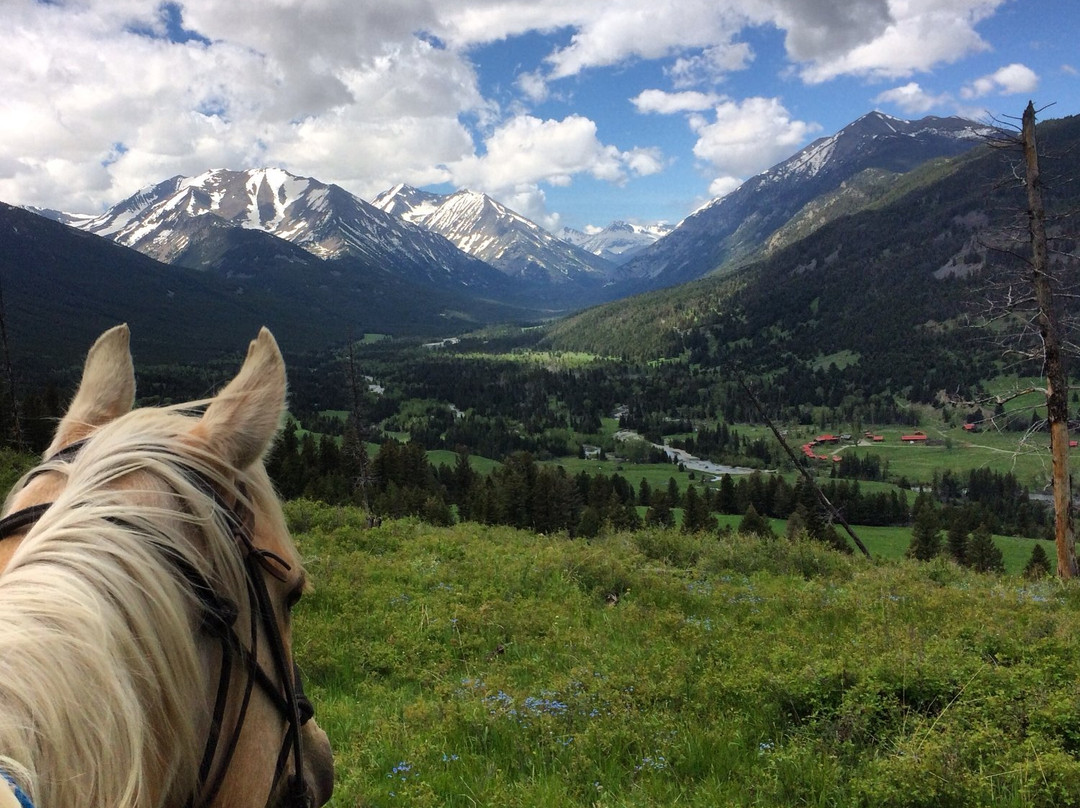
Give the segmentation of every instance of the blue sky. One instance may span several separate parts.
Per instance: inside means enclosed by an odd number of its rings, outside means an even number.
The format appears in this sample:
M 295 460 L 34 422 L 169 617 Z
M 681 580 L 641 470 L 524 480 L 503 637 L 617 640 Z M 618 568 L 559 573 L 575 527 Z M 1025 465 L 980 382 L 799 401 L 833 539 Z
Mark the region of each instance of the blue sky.
M 168 177 L 219 168 L 277 167 L 338 184 L 367 199 L 400 182 L 440 191 L 481 190 L 547 227 L 596 228 L 616 220 L 675 223 L 705 202 L 875 108 L 908 120 L 930 115 L 960 115 L 982 121 L 1019 115 L 1030 98 L 1051 118 L 1080 113 L 1080 5 L 1073 0 L 437 0 L 175 0 L 5 0 L 0 15 L 0 201 L 92 214 Z

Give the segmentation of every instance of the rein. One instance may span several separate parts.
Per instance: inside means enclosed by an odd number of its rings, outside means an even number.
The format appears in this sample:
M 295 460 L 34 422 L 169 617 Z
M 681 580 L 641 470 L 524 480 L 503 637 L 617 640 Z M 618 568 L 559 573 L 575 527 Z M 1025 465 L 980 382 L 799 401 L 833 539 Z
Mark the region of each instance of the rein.
M 151 539 L 152 544 L 185 582 L 201 606 L 202 631 L 220 641 L 221 666 L 209 731 L 198 772 L 197 787 L 186 803 L 187 808 L 209 805 L 217 795 L 237 747 L 254 687 L 258 685 L 286 721 L 286 733 L 275 765 L 271 794 L 284 773 L 291 755 L 295 765 L 286 787 L 282 808 L 308 808 L 310 803 L 303 773 L 302 727 L 315 713 L 303 690 L 299 668 L 292 662 L 291 672 L 283 636 L 276 620 L 264 573 L 282 581 L 290 566 L 276 553 L 256 547 L 253 541 L 254 512 L 246 502 L 246 491 L 241 484 L 238 488 L 241 498 L 230 506 L 209 479 L 196 472 L 189 472 L 198 488 L 214 501 L 215 507 L 225 515 L 231 537 L 242 557 L 250 614 L 250 636 L 246 645 L 234 629 L 240 611 L 237 604 L 215 591 L 209 580 L 176 550 Z M 247 677 L 234 728 L 225 740 L 216 773 L 212 775 L 222 740 L 234 665 L 238 658 Z M 0 519 L 0 542 L 34 525 L 54 504 L 50 502 L 29 506 Z M 259 628 L 261 624 L 269 646 L 274 676 L 267 672 L 258 659 Z M 64 447 L 45 462 L 71 461 L 78 453 L 86 440 Z M 30 472 L 27 481 L 50 470 L 44 465 Z M 0 771 L 3 781 L 12 782 L 9 776 Z M 19 788 L 16 793 L 22 801 L 26 797 Z M 123 518 L 112 521 L 124 524 Z

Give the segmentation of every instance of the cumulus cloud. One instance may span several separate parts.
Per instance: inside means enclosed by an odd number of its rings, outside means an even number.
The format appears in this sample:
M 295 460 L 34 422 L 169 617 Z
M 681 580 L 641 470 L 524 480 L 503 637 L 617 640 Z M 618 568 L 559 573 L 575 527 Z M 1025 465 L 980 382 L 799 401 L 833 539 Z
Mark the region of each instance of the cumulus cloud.
M 480 94 L 473 67 L 463 55 L 411 34 L 416 15 L 409 16 L 408 3 L 394 5 L 399 14 L 336 0 L 296 4 L 188 0 L 182 7 L 185 41 L 169 40 L 160 8 L 145 2 L 89 0 L 72 7 L 33 3 L 20 5 L 0 52 L 0 164 L 11 166 L 0 177 L 0 198 L 21 203 L 63 205 L 75 210 L 96 211 L 147 184 L 175 174 L 196 174 L 210 167 L 245 167 L 268 164 L 344 184 L 359 193 L 375 192 L 401 180 L 422 184 L 447 178 L 441 165 L 473 152 L 473 138 L 463 118 L 485 123 L 496 111 Z M 162 6 L 171 10 L 178 22 L 180 6 Z
M 975 27 L 1007 0 L 621 0 L 615 4 L 572 0 L 396 0 L 392 3 L 358 3 L 353 0 L 85 0 L 73 3 L 8 0 L 4 6 L 4 48 L 0 50 L 0 200 L 91 212 L 171 175 L 200 173 L 208 168 L 275 165 L 337 183 L 367 197 L 401 180 L 416 185 L 446 182 L 505 190 L 533 210 L 544 210 L 543 186 L 571 183 L 578 175 L 616 183 L 661 171 L 671 158 L 653 144 L 620 143 L 581 111 L 536 112 L 536 105 L 570 102 L 596 70 L 660 59 L 650 81 L 664 75 L 671 87 L 641 91 L 631 100 L 639 113 L 687 115 L 696 141 L 694 155 L 724 184 L 763 169 L 800 146 L 815 127 L 792 117 L 777 99 L 729 100 L 715 89 L 739 71 L 784 69 L 756 65 L 753 31 L 782 31 L 790 75 L 815 84 L 843 75 L 903 77 L 987 48 Z M 513 85 L 486 89 L 472 60 L 478 48 L 526 33 L 553 35 L 550 46 L 513 70 Z M 999 92 L 1023 92 L 1036 78 L 1024 65 L 1013 65 L 970 84 L 969 97 Z M 910 83 L 879 96 L 910 111 L 934 97 Z
M 989 46 L 976 31 L 976 25 L 994 12 L 1005 0 L 889 0 L 887 18 L 876 20 L 873 27 L 851 36 L 840 46 L 829 46 L 824 40 L 817 49 L 806 48 L 792 41 L 792 33 L 801 29 L 789 27 L 788 48 L 794 58 L 805 63 L 799 73 L 807 83 L 819 83 L 844 75 L 860 75 L 881 78 L 897 78 L 928 70 L 939 64 L 955 62 L 971 53 L 988 50 Z
M 716 106 L 711 117 L 696 115 L 691 117 L 691 127 L 698 139 L 693 148 L 694 155 L 729 178 L 743 178 L 756 174 L 790 155 L 805 143 L 809 136 L 819 129 L 818 125 L 794 119 L 777 98 L 754 97 L 740 101 L 725 101 Z
M 519 115 L 502 125 L 485 140 L 483 154 L 469 156 L 451 165 L 450 170 L 456 183 L 494 194 L 526 184 L 545 183 L 557 186 L 567 186 L 575 174 L 587 174 L 597 179 L 613 182 L 624 182 L 630 173 L 653 173 L 661 158 L 652 150 L 621 151 L 615 147 L 600 142 L 594 121 L 579 115 L 572 115 L 561 120 L 541 119 L 528 115 Z
M 696 86 L 720 84 L 729 74 L 747 69 L 754 59 L 754 52 L 748 43 L 728 41 L 720 44 L 703 48 L 701 52 L 679 56 L 665 72 L 669 75 L 675 88 L 682 89 Z
M 966 99 L 974 99 L 993 94 L 1004 95 L 1033 92 L 1038 87 L 1038 75 L 1024 64 L 1014 63 L 1003 67 L 993 73 L 979 78 L 963 88 L 961 92 L 962 97 Z
M 901 6 L 888 0 L 846 0 L 840 3 L 833 0 L 782 0 L 772 4 L 775 10 L 772 21 L 786 31 L 785 46 L 791 58 L 798 62 L 810 62 L 829 59 L 881 36 L 893 21 L 893 10 L 889 6 Z
M 709 109 L 721 99 L 716 94 L 691 91 L 671 93 L 655 89 L 649 89 L 643 91 L 631 100 L 637 111 L 643 113 L 674 114 L 684 112 L 694 112 Z
M 728 176 L 722 176 L 716 178 L 710 183 L 708 192 L 711 199 L 716 199 L 721 198 L 729 194 L 738 188 L 743 183 L 739 178 Z
M 724 101 L 716 106 L 711 117 L 695 114 L 690 117 L 691 128 L 698 137 L 693 149 L 694 155 L 706 163 L 715 175 L 708 192 L 714 197 L 724 196 L 737 188 L 745 178 L 757 174 L 795 152 L 819 127 L 815 124 L 793 119 L 778 99 L 755 97 L 740 102 Z
M 926 91 L 916 82 L 910 82 L 902 86 L 896 87 L 878 94 L 874 99 L 874 103 L 885 104 L 893 104 L 908 114 L 923 115 L 950 102 L 951 98 L 948 94 L 935 95 Z

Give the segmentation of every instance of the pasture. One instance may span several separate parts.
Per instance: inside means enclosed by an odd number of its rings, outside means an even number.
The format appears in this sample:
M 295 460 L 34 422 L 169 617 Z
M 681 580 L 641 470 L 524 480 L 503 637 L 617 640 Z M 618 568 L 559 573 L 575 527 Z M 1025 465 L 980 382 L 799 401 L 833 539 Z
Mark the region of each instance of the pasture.
M 295 647 L 321 721 L 335 745 L 338 777 L 333 806 L 596 806 L 837 805 L 852 806 L 1067 805 L 1080 793 L 1080 698 L 1075 675 L 1080 656 L 1075 620 L 1080 591 L 1073 585 L 970 573 L 944 561 L 864 560 L 815 545 L 651 530 L 603 536 L 591 542 L 470 524 L 435 529 L 413 520 L 389 520 L 367 531 L 361 511 L 294 500 L 285 509 L 315 587 L 295 611 Z

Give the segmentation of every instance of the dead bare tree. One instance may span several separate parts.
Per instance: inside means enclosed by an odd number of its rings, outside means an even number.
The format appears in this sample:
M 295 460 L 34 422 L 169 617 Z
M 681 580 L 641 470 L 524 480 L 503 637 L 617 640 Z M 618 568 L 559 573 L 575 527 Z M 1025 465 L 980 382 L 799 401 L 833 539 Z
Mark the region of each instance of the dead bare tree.
M 1038 392 L 1045 403 L 1046 421 L 1037 427 L 1049 431 L 1050 440 L 1050 475 L 1053 494 L 1058 575 L 1065 580 L 1077 575 L 1071 477 L 1069 473 L 1068 398 L 1069 387 L 1065 356 L 1077 348 L 1069 340 L 1069 324 L 1064 301 L 1074 297 L 1075 274 L 1067 270 L 1076 264 L 1075 241 L 1068 236 L 1069 229 L 1056 226 L 1054 235 L 1049 232 L 1040 146 L 1037 138 L 1035 105 L 1030 101 L 1020 120 L 1016 137 L 998 136 L 992 145 L 1018 153 L 1021 158 L 1013 164 L 1011 182 L 1024 191 L 1022 223 L 1011 237 L 1006 233 L 991 249 L 997 252 L 1003 268 L 991 284 L 992 292 L 987 296 L 984 326 L 1012 337 L 1003 354 L 1018 360 L 1018 368 L 1030 368 L 1037 362 L 1042 384 L 1024 385 L 1011 392 L 994 396 L 998 406 L 1032 392 Z M 1037 429 L 1033 416 L 1029 436 Z
M 1059 577 L 1066 579 L 1076 576 L 1077 568 L 1072 512 L 1072 495 L 1068 453 L 1068 383 L 1060 328 L 1056 312 L 1047 243 L 1046 212 L 1043 200 L 1036 129 L 1036 111 L 1030 100 L 1022 118 L 1022 140 L 1025 162 L 1025 180 L 1028 202 L 1028 223 L 1031 245 L 1031 252 L 1029 277 L 1035 296 L 1037 320 L 1043 348 L 1046 404 L 1051 446 L 1055 523 L 1055 535 Z
M 796 455 L 766 411 L 760 400 L 753 392 L 740 371 L 735 368 L 734 373 L 739 384 L 753 404 L 759 415 L 766 423 L 795 466 L 813 490 L 819 502 L 831 519 L 841 524 L 859 549 L 867 558 L 871 558 L 870 552 L 840 511 L 828 498 L 814 477 Z

